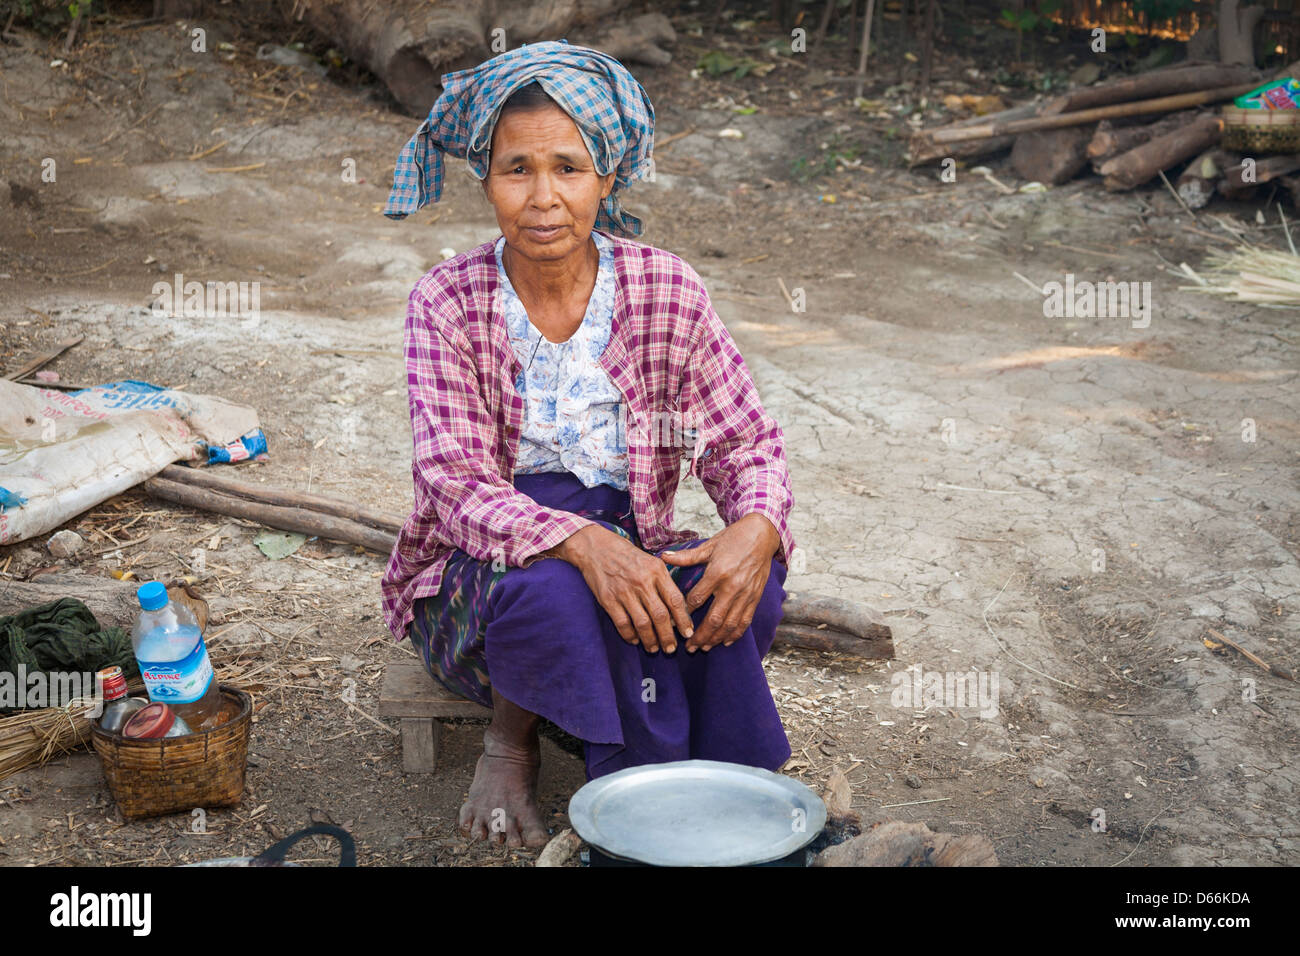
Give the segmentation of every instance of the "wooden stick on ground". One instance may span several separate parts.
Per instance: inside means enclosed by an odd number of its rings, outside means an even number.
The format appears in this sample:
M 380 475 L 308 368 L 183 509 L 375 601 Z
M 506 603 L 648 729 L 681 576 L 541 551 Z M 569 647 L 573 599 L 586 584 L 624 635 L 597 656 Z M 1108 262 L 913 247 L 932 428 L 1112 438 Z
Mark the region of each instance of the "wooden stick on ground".
M 1208 632 L 1216 639 L 1237 651 L 1253 663 L 1270 673 L 1288 680 L 1295 681 L 1295 677 L 1289 669 L 1275 665 L 1271 665 L 1219 632 L 1211 628 Z
M 894 655 L 892 631 L 879 613 L 868 605 L 836 598 L 789 593 L 783 606 L 783 615 L 776 632 L 776 643 L 808 649 L 838 653 L 873 659 L 892 659 Z
M 17 381 L 33 373 L 58 357 L 65 351 L 80 343 L 85 336 L 78 336 L 60 342 L 55 349 L 37 356 L 21 367 L 5 375 L 6 379 Z
M 220 475 L 206 468 L 199 469 L 170 464 L 157 475 L 167 480 L 217 491 L 221 493 L 277 506 L 302 509 L 343 518 L 397 535 L 404 523 L 402 516 L 364 507 L 355 503 L 330 497 L 255 484 Z
M 156 477 L 143 482 L 144 490 L 155 497 L 198 509 L 253 520 L 272 528 L 316 536 L 361 546 L 383 554 L 391 553 L 396 535 L 351 520 L 296 507 L 284 507 L 257 502 L 184 483 Z

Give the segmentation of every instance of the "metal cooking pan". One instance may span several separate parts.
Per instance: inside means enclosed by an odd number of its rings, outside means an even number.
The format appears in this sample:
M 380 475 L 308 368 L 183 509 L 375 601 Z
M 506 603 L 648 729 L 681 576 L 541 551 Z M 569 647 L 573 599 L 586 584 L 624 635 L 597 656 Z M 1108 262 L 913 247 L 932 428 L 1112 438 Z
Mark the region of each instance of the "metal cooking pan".
M 758 768 L 716 761 L 688 760 L 625 769 L 589 782 L 572 799 L 568 813 L 575 832 L 592 847 L 591 865 L 634 866 L 806 866 L 806 847 L 820 834 L 826 823 L 826 807 L 814 791 L 795 780 Z

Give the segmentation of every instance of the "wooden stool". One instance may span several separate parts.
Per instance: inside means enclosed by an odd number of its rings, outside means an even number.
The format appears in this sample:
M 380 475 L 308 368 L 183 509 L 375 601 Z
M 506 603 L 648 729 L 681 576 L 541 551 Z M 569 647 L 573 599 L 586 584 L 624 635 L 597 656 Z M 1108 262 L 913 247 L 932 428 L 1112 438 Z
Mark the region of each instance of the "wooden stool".
M 421 664 L 415 663 L 388 664 L 381 691 L 379 715 L 400 718 L 403 771 L 409 773 L 427 773 L 435 771 L 442 727 L 440 720 L 447 718 L 492 718 L 492 709 L 455 695 L 433 679 Z

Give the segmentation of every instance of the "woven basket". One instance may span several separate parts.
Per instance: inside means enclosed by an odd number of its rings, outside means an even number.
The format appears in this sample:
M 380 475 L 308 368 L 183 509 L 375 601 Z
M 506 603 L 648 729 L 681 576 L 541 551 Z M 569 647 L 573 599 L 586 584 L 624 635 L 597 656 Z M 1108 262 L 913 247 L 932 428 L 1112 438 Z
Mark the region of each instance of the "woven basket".
M 222 684 L 222 708 L 232 716 L 213 730 L 179 737 L 144 740 L 130 739 L 94 727 L 93 744 L 99 755 L 110 790 L 125 820 L 135 820 L 202 808 L 236 807 L 242 798 L 249 741 L 251 734 L 252 699 L 247 693 Z
M 1274 109 L 1244 109 L 1233 106 L 1224 106 L 1222 110 L 1224 122 L 1222 146 L 1237 151 L 1259 153 L 1291 153 L 1300 152 L 1300 110 Z

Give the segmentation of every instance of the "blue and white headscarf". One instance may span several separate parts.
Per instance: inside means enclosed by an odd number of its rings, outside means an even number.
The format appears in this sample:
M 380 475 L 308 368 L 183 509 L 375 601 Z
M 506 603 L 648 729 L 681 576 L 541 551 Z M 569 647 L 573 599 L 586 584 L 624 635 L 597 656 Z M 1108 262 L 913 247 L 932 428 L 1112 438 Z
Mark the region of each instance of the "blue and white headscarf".
M 595 223 L 596 228 L 625 236 L 640 236 L 642 221 L 624 211 L 616 197 L 619 190 L 648 173 L 653 145 L 654 112 L 646 91 L 618 60 L 596 50 L 570 45 L 565 41 L 549 41 L 526 45 L 499 55 L 474 68 L 443 76 L 443 91 L 423 123 L 401 151 L 395 168 L 393 186 L 383 215 L 397 220 L 440 198 L 444 176 L 443 153 L 467 160 L 476 178 L 485 179 L 488 171 L 488 152 L 502 103 L 519 88 L 535 81 L 572 117 L 594 162 L 598 175 L 616 172 L 613 191 L 603 202 Z

